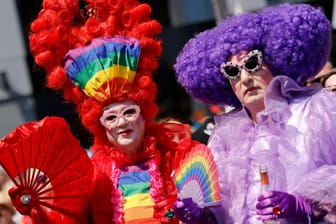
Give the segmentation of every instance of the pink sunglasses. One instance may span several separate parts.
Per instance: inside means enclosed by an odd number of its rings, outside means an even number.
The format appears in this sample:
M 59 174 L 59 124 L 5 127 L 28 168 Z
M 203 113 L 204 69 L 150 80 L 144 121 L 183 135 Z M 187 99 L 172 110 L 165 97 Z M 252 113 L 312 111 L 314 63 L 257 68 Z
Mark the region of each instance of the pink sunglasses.
M 128 122 L 132 122 L 136 120 L 139 117 L 140 113 L 140 107 L 136 105 L 130 105 L 119 111 L 115 111 L 115 109 L 113 108 L 106 109 L 100 119 L 101 124 L 106 128 L 112 129 L 117 127 L 120 119 L 121 118 Z

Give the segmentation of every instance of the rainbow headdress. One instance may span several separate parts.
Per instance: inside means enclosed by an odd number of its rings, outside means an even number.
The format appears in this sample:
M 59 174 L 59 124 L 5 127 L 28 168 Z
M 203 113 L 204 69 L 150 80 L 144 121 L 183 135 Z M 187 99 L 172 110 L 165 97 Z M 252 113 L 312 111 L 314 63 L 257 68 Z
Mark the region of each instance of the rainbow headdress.
M 80 87 L 87 96 L 95 98 L 97 101 L 102 102 L 109 99 L 113 96 L 129 92 L 135 77 L 140 54 L 140 42 L 135 38 L 123 36 L 115 36 L 111 37 L 102 37 L 92 40 L 90 45 L 70 50 L 65 56 L 64 67 L 66 70 L 68 75 L 74 84 Z
M 221 202 L 220 187 L 218 178 L 219 178 L 216 164 L 209 148 L 204 145 L 196 145 L 180 162 L 178 168 L 173 172 L 172 176 L 174 180 L 179 193 L 179 199 L 192 198 L 194 202 L 198 204 L 199 207 L 214 206 L 219 205 Z

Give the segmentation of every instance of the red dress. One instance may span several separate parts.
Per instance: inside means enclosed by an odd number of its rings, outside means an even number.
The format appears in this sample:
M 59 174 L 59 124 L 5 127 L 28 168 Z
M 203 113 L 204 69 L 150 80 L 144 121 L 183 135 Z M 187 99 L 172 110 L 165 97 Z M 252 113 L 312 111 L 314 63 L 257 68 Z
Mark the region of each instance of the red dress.
M 90 200 L 90 206 L 92 219 L 93 223 L 140 223 L 135 221 L 126 222 L 124 218 L 125 212 L 124 208 L 125 202 L 125 198 L 122 191 L 118 189 L 118 185 L 120 178 L 120 174 L 123 167 L 138 163 L 143 163 L 148 165 L 148 171 L 150 178 L 149 190 L 153 204 L 153 208 L 152 220 L 144 223 L 179 223 L 175 217 L 170 219 L 166 217 L 167 212 L 171 211 L 176 200 L 177 196 L 177 190 L 170 176 L 174 168 L 178 164 L 178 160 L 190 149 L 192 145 L 197 144 L 191 140 L 185 125 L 167 123 L 153 126 L 145 133 L 156 134 L 154 135 L 145 137 L 143 147 L 143 153 L 138 156 L 137 161 L 120 162 L 119 154 L 112 150 L 108 151 L 104 146 L 97 146 L 93 149 L 97 152 L 93 154 L 92 158 L 94 169 L 93 183 L 92 192 Z
M 172 171 L 177 168 L 180 160 L 194 146 L 199 144 L 190 139 L 189 126 L 173 123 L 153 124 L 147 126 L 142 148 L 136 156 L 128 157 L 107 145 L 92 145 L 93 155 L 90 160 L 85 152 L 80 146 L 79 142 L 71 133 L 69 128 L 63 119 L 54 117 L 48 117 L 40 121 L 32 122 L 20 126 L 0 141 L 0 147 L 1 153 L 0 162 L 15 183 L 15 187 L 10 192 L 12 203 L 21 214 L 32 217 L 32 223 L 64 223 L 68 224 L 85 223 L 105 224 L 116 223 L 136 223 L 136 219 L 130 218 L 129 213 L 125 208 L 129 208 L 130 203 L 138 212 L 138 218 L 144 218 L 149 223 L 179 223 L 175 217 L 170 217 L 173 205 L 177 198 L 177 190 L 171 177 Z M 148 178 L 146 179 L 148 186 L 141 189 L 148 193 L 146 201 L 138 205 L 136 200 L 132 201 L 132 197 L 126 199 L 127 194 L 121 187 L 123 180 L 120 179 L 121 173 L 127 173 L 123 169 L 136 164 L 145 164 L 146 168 L 142 170 Z M 139 208 L 146 206 L 142 215 Z

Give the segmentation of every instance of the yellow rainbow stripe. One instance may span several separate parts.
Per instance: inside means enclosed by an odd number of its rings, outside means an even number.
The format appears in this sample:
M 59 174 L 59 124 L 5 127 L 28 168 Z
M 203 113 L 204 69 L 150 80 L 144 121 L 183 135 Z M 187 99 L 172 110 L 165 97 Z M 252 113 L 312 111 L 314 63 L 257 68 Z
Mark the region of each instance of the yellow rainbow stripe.
M 124 205 L 124 209 L 130 209 L 128 208 L 138 207 L 139 205 L 144 206 L 153 206 L 154 204 L 152 200 L 150 195 L 147 193 L 139 193 L 141 194 L 136 194 L 131 196 L 127 196 L 126 199 L 126 203 Z
M 126 80 L 131 83 L 133 82 L 136 72 L 131 70 L 130 69 L 129 67 L 120 65 L 112 65 L 114 66 L 105 69 L 98 72 L 88 81 L 83 90 L 88 96 L 95 96 L 96 94 L 100 89 L 102 85 L 110 81 L 114 78 L 122 78 Z

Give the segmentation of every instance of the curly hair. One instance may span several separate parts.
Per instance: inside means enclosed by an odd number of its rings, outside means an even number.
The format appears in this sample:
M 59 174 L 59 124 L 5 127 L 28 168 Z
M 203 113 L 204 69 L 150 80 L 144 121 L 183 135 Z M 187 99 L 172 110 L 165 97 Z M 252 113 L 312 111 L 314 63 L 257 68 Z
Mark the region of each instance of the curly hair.
M 76 1 L 72 0 L 44 0 L 42 4 L 42 9 L 35 20 L 31 24 L 31 33 L 29 37 L 31 52 L 35 59 L 36 64 L 44 68 L 47 76 L 47 86 L 53 89 L 62 91 L 66 101 L 74 103 L 85 127 L 94 135 L 96 143 L 107 142 L 104 129 L 99 123 L 99 119 L 103 107 L 113 102 L 119 102 L 125 100 L 132 100 L 141 107 L 143 116 L 146 121 L 150 121 L 155 118 L 158 108 L 155 102 L 156 92 L 156 86 L 152 79 L 152 71 L 156 69 L 158 65 L 158 58 L 161 54 L 162 50 L 161 41 L 155 37 L 161 32 L 162 27 L 158 22 L 150 18 L 151 9 L 148 4 L 142 4 L 135 0 L 85 0 Z M 92 98 L 86 96 L 80 88 L 72 83 L 63 66 L 64 57 L 69 50 L 88 45 L 92 39 L 104 36 L 113 36 L 116 35 L 121 35 L 133 37 L 139 40 L 141 47 L 141 53 L 136 74 L 131 91 L 129 93 L 113 97 L 103 102 L 99 102 Z
M 197 35 L 188 41 L 178 56 L 174 66 L 176 73 L 178 82 L 185 88 L 187 92 L 203 102 L 211 104 L 223 104 L 241 107 L 241 104 L 233 92 L 229 82 L 220 72 L 220 64 L 228 60 L 230 56 L 244 50 L 249 50 L 258 49 L 262 51 L 264 56 L 264 62 L 268 65 L 273 76 L 283 75 L 291 78 L 301 85 L 308 79 L 318 73 L 328 59 L 330 53 L 331 43 L 331 27 L 330 22 L 326 17 L 321 9 L 313 7 L 307 4 L 291 4 L 285 3 L 275 6 L 267 7 L 255 13 L 246 13 L 230 17 L 213 28 L 205 31 Z

